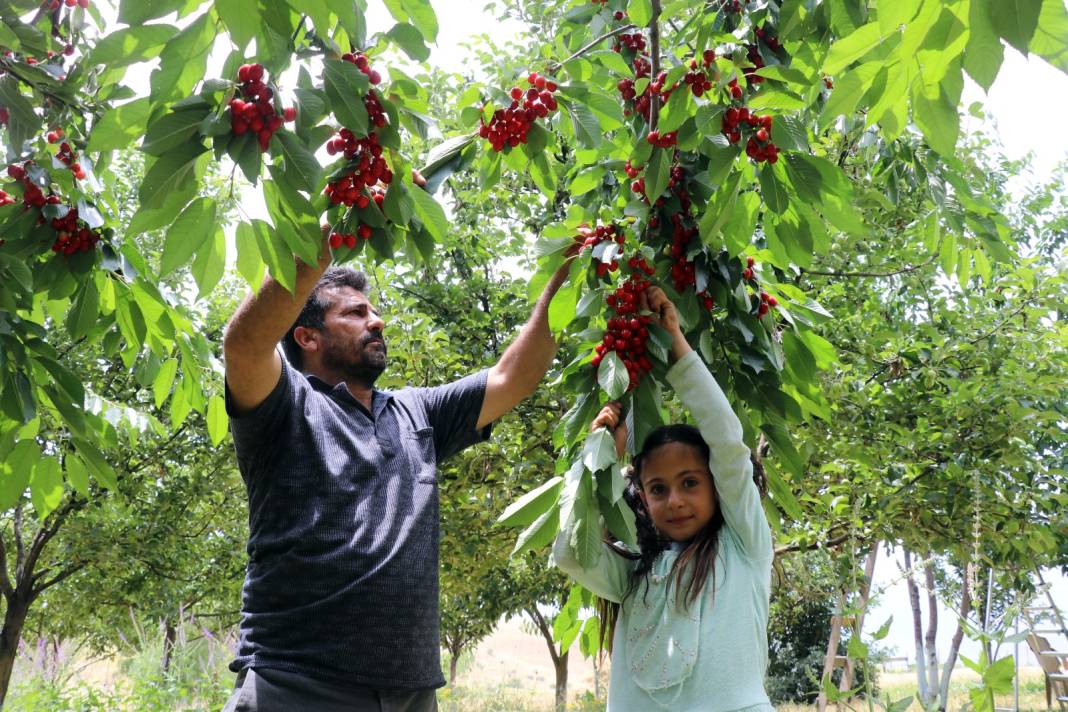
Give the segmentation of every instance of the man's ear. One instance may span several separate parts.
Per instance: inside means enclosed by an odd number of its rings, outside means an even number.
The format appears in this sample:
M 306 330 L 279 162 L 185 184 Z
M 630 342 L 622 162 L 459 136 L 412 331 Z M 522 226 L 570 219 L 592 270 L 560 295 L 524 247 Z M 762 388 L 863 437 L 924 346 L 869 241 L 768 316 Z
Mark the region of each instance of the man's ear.
M 318 349 L 320 334 L 319 330 L 307 327 L 299 326 L 294 329 L 293 335 L 294 339 L 300 348 L 305 351 L 317 351 Z

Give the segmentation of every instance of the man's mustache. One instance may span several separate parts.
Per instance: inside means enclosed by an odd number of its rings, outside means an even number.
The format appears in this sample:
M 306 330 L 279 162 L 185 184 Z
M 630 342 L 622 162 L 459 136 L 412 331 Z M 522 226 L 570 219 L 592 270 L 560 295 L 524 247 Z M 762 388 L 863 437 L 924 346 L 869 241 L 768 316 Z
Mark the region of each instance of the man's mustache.
M 375 341 L 381 342 L 385 346 L 385 341 L 382 332 L 378 331 L 379 332 L 370 332 L 361 338 L 361 346 L 365 346 Z

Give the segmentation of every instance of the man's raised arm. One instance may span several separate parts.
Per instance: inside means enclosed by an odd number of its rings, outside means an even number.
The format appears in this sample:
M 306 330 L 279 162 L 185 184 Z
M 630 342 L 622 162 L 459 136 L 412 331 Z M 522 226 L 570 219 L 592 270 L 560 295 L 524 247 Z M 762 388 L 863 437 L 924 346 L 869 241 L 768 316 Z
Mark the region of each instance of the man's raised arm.
M 506 413 L 534 392 L 548 369 L 557 350 L 557 345 L 549 329 L 548 311 L 550 302 L 567 277 L 571 260 L 567 260 L 552 276 L 539 297 L 528 320 L 513 343 L 509 345 L 498 361 L 491 369 L 488 375 L 486 390 L 477 425 L 479 430 Z
M 331 261 L 331 255 L 325 241 L 317 266 L 310 266 L 298 259 L 294 293 L 290 294 L 284 287 L 271 277 L 267 277 L 257 293 L 248 295 L 237 309 L 227 325 L 223 340 L 226 378 L 233 404 L 239 412 L 247 412 L 262 403 L 278 383 L 282 366 L 276 346 L 298 317 L 308 297 Z

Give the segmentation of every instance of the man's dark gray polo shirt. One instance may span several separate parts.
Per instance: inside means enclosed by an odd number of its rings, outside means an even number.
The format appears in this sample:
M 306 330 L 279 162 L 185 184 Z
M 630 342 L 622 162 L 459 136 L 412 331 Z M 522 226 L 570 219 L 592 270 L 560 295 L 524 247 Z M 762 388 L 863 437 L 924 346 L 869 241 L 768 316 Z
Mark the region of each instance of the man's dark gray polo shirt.
M 437 462 L 488 436 L 489 429 L 475 430 L 488 378 L 485 371 L 437 388 L 407 388 L 394 392 L 374 391 L 370 413 L 354 398 L 343 382 L 334 387 L 294 369 L 284 360 L 279 383 L 263 404 L 247 415 L 230 417 L 240 471 L 248 488 L 250 532 L 238 655 L 229 668 L 276 668 L 342 684 L 380 688 L 430 688 L 444 685 L 439 659 L 438 558 L 439 538 Z

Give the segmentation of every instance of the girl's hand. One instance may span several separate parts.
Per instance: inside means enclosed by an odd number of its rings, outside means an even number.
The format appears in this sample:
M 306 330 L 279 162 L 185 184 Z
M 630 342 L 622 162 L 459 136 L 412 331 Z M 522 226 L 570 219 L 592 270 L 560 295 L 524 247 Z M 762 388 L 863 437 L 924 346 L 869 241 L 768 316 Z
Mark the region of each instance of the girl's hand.
M 614 431 L 620 423 L 621 417 L 621 406 L 619 402 L 614 401 L 605 405 L 591 423 L 589 430 L 593 432 L 599 428 L 606 428 L 610 431 Z
M 672 336 L 672 345 L 671 349 L 673 360 L 678 360 L 692 350 L 682 332 L 676 307 L 662 290 L 654 286 L 647 289 L 640 297 L 639 304 L 641 308 L 652 312 L 652 321 L 666 330 Z
M 592 422 L 590 428 L 590 433 L 602 427 L 609 430 L 613 435 L 617 454 L 617 458 L 622 458 L 626 449 L 628 430 L 622 415 L 620 402 L 613 401 L 605 405 Z

